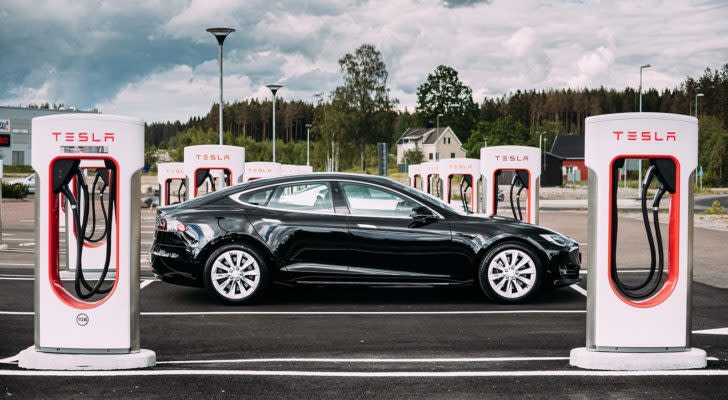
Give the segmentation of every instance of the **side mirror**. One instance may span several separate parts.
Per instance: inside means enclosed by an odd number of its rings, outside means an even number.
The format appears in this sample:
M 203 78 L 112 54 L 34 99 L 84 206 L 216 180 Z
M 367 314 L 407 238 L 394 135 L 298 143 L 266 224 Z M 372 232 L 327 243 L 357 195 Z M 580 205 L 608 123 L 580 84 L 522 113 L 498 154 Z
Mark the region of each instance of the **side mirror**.
M 432 213 L 432 211 L 426 207 L 422 206 L 417 206 L 412 208 L 412 212 L 411 212 L 409 217 L 417 221 L 424 222 L 438 218 Z

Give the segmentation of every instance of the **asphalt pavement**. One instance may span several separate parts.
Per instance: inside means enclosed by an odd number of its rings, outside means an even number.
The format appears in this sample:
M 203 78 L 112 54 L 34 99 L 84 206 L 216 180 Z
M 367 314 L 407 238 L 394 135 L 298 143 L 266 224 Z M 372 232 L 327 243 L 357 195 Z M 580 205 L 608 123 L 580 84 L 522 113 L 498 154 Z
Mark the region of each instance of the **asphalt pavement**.
M 728 371 L 728 344 L 725 335 L 693 333 L 693 345 L 706 350 L 711 358 L 707 370 L 669 373 L 613 373 L 581 370 L 568 366 L 569 349 L 585 345 L 586 284 L 545 292 L 527 304 L 512 306 L 494 305 L 472 288 L 274 288 L 263 304 L 239 307 L 223 305 L 210 299 L 202 290 L 175 286 L 155 281 L 144 261 L 141 296 L 141 347 L 156 351 L 159 365 L 149 370 L 90 373 L 52 373 L 20 370 L 13 360 L 17 352 L 33 344 L 33 254 L 34 248 L 32 206 L 19 202 L 6 214 L 5 237 L 12 250 L 0 254 L 0 353 L 0 396 L 11 398 L 66 398 L 71 397 L 156 398 L 417 398 L 722 398 Z M 727 269 L 720 250 L 728 238 L 728 233 L 695 228 L 695 284 L 693 288 L 693 332 L 728 327 L 728 289 L 722 270 Z M 574 237 L 588 251 L 585 212 L 542 212 L 541 223 Z M 644 252 L 641 221 L 625 219 L 619 230 L 624 237 L 622 263 L 639 269 Z M 142 211 L 142 248 L 148 247 L 153 234 L 153 213 Z

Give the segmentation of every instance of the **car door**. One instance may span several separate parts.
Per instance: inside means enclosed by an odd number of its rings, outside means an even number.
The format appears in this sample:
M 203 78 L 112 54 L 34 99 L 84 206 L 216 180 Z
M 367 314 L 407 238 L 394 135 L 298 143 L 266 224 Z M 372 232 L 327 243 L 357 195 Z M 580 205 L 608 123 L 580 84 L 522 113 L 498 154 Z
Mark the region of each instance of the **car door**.
M 240 197 L 239 200 L 252 206 L 247 213 L 248 218 L 256 231 L 280 261 L 281 270 L 295 275 L 302 274 L 309 276 L 324 274 L 346 273 L 347 247 L 349 242 L 346 210 L 335 210 L 332 184 L 325 180 L 292 182 L 255 190 Z
M 455 252 L 451 240 L 450 226 L 444 218 L 439 217 L 426 221 L 417 221 L 410 217 L 413 208 L 423 205 L 404 194 L 389 188 L 367 183 L 341 180 L 338 183 L 350 213 L 348 221 L 352 252 L 350 273 L 358 273 L 373 278 L 379 277 L 407 281 L 435 281 L 465 278 L 469 273 L 461 256 Z

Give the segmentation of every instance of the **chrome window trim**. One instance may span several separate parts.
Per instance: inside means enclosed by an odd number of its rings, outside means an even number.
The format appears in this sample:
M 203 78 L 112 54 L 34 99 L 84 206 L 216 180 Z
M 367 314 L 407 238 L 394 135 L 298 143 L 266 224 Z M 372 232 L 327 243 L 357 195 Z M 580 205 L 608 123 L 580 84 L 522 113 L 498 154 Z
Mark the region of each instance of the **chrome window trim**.
M 346 182 L 374 186 L 406 198 L 428 209 L 439 219 L 444 219 L 444 216 L 429 206 L 408 195 L 408 194 L 399 192 L 378 184 L 350 179 L 338 178 L 309 178 L 298 181 L 294 181 L 283 183 L 271 184 L 245 190 L 229 195 L 228 198 L 242 205 L 266 210 L 310 214 L 324 215 L 328 216 L 335 215 L 374 218 L 412 219 L 407 216 L 387 216 L 367 214 L 352 214 L 349 208 L 347 198 L 347 208 L 350 212 L 345 214 L 337 213 L 333 210 L 329 213 L 314 211 L 290 210 L 257 205 L 244 202 L 238 199 L 241 195 L 251 192 L 261 190 L 272 187 L 285 186 L 299 183 L 322 182 L 330 183 L 337 182 Z

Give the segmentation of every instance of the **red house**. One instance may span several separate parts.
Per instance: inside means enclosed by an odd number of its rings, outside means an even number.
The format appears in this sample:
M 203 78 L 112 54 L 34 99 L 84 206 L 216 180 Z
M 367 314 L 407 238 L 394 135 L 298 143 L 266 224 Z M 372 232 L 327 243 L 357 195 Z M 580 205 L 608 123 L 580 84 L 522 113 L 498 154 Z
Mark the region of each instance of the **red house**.
M 561 166 L 563 179 L 563 183 L 574 182 L 588 181 L 588 170 L 584 162 L 584 136 L 576 135 L 567 135 L 565 136 L 557 136 L 552 145 L 550 153 L 554 156 L 562 160 Z

